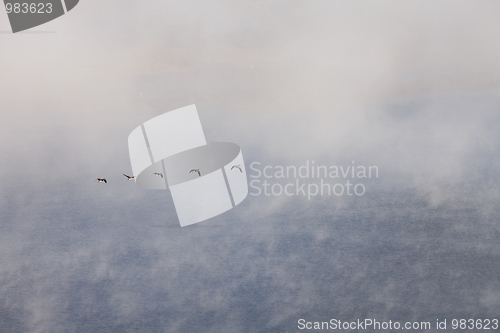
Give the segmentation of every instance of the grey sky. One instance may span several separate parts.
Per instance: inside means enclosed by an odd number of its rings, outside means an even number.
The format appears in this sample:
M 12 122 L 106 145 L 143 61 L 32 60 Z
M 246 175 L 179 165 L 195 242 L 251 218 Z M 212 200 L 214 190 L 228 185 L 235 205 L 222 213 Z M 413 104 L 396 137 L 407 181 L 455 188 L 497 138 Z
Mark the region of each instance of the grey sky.
M 0 9 L 0 196 L 0 332 L 296 332 L 298 318 L 309 320 L 376 318 L 380 320 L 425 321 L 448 318 L 492 318 L 500 316 L 499 245 L 499 201 L 500 49 L 500 3 L 493 1 L 185 1 L 83 1 L 68 14 L 39 27 L 13 35 L 4 11 Z M 381 176 L 368 184 L 366 196 L 358 198 L 250 197 L 228 213 L 191 227 L 180 228 L 169 192 L 141 190 L 121 175 L 130 171 L 126 136 L 138 125 L 166 111 L 196 103 L 207 140 L 234 142 L 241 147 L 247 166 L 254 161 L 272 165 L 303 165 L 307 159 L 330 165 L 356 163 L 379 166 Z M 93 183 L 96 177 L 107 177 L 109 184 Z

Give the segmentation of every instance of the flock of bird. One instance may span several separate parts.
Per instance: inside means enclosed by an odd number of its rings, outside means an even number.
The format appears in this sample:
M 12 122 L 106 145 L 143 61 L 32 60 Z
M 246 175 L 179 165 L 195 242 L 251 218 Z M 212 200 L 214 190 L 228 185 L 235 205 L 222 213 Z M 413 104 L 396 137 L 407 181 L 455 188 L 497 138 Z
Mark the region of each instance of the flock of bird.
M 189 172 L 189 174 L 193 173 L 198 173 L 199 177 L 201 176 L 201 173 L 199 169 L 191 169 Z M 240 165 L 234 165 L 231 167 L 231 171 L 232 170 L 236 168 L 240 170 L 241 173 L 242 171 L 242 169 Z M 95 181 L 100 182 L 107 183 L 107 179 L 105 178 L 97 178 L 97 180 Z M 123 174 L 127 179 L 129 181 L 134 179 L 135 177 L 136 176 L 131 176 L 124 174 Z M 156 173 L 156 172 L 152 174 L 152 175 L 164 178 L 164 177 L 163 173 Z

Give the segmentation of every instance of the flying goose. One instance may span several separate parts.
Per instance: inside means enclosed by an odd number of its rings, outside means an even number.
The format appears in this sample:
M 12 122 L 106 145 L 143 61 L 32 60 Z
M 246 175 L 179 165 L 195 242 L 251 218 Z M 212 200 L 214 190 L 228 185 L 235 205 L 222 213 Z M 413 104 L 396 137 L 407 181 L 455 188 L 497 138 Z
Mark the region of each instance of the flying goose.
M 107 183 L 107 180 L 104 178 L 97 178 L 96 182 L 97 181 L 98 182 L 102 182 Z
M 130 180 L 129 181 L 134 179 L 136 177 L 134 176 L 129 176 L 125 174 L 122 175 L 124 176 L 128 179 L 126 180 Z
M 199 173 L 198 174 L 200 177 L 201 175 L 201 173 L 199 169 L 194 169 L 190 170 L 189 174 L 193 172 Z
M 158 176 L 162 178 L 163 178 L 163 174 L 161 173 L 155 173 L 157 172 L 153 173 L 153 175 Z
M 240 165 L 235 165 L 231 167 L 231 171 L 232 170 L 235 168 L 239 169 L 241 173 L 242 171 L 242 167 L 241 169 Z

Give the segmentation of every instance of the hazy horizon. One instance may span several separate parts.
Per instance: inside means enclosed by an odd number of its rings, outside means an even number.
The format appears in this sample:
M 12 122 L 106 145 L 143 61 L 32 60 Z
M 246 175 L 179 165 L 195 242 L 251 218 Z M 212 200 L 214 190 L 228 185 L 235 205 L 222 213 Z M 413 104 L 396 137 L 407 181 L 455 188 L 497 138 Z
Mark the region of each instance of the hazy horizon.
M 498 318 L 500 305 L 499 257 L 500 91 L 500 3 L 492 1 L 227 1 L 154 1 L 110 0 L 97 3 L 83 0 L 70 12 L 52 22 L 12 35 L 6 13 L 0 9 L 0 107 L 2 118 L 0 125 L 0 206 L 0 331 L 18 332 L 299 332 L 297 320 L 317 321 L 365 319 L 409 321 Z M 300 196 L 248 196 L 240 205 L 224 214 L 192 226 L 180 228 L 169 191 L 143 190 L 121 176 L 131 172 L 126 138 L 134 128 L 159 114 L 195 103 L 208 141 L 236 142 L 241 148 L 247 169 L 255 160 L 265 165 L 303 165 L 307 160 L 326 165 L 377 165 L 380 177 L 368 181 L 364 196 L 317 196 L 309 200 Z M 98 177 L 108 178 L 108 184 L 93 182 Z

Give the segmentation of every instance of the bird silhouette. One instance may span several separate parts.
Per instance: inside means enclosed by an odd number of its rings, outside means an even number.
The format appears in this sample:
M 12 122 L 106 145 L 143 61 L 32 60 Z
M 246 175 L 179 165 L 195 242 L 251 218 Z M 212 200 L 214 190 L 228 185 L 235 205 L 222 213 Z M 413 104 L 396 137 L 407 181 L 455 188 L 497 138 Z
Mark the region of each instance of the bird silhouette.
M 130 180 L 129 181 L 134 179 L 136 177 L 134 176 L 129 176 L 125 174 L 122 175 L 124 176 L 128 179 L 126 180 Z
M 97 181 L 98 182 L 102 182 L 107 183 L 107 180 L 104 178 L 97 178 L 96 182 Z
M 155 173 L 152 175 L 158 176 L 162 178 L 164 177 L 162 173 Z
M 241 173 L 242 171 L 242 167 L 241 169 L 240 165 L 235 165 L 231 167 L 231 171 L 232 170 L 235 168 L 239 169 Z
M 198 174 L 200 177 L 201 175 L 201 173 L 199 169 L 194 169 L 190 170 L 189 174 L 193 172 L 199 173 Z

